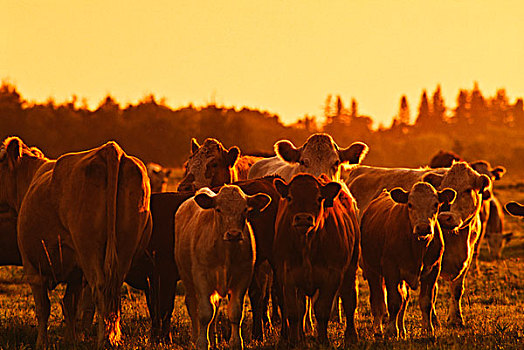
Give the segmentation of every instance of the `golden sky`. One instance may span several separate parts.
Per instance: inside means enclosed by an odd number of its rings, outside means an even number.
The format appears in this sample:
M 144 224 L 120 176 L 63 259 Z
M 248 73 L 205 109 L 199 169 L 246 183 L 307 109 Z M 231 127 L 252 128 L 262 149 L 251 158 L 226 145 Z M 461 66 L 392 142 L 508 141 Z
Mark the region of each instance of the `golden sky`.
M 306 114 L 321 116 L 326 94 L 341 95 L 347 105 L 353 96 L 358 101 L 360 112 L 388 125 L 397 111 L 401 95 L 406 93 L 414 119 L 422 89 L 431 93 L 440 82 L 447 107 L 454 107 L 459 88 L 471 88 L 476 80 L 485 95 L 492 96 L 498 88 L 506 88 L 511 101 L 524 95 L 524 2 L 520 0 L 470 0 L 406 1 L 336 0 L 322 1 L 304 0 L 226 1 L 188 0 L 122 1 L 0 0 L 0 77 L 16 85 L 24 98 L 41 102 L 52 96 L 60 103 L 75 94 L 95 107 L 108 92 L 123 104 L 140 100 L 149 93 L 166 98 L 167 104 L 175 108 L 190 103 L 201 105 L 214 101 L 219 105 L 258 108 L 278 114 L 288 123 Z

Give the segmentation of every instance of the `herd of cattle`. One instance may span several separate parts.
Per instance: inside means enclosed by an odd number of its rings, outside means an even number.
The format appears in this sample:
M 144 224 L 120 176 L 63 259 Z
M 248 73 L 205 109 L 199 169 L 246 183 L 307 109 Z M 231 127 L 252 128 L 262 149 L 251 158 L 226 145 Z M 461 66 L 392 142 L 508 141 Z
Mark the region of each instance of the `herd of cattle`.
M 22 265 L 35 300 L 38 328 L 37 347 L 48 347 L 47 331 L 50 306 L 48 292 L 61 282 L 67 284 L 62 306 L 69 340 L 74 341 L 78 332 L 92 323 L 96 307 L 98 314 L 98 347 L 120 344 L 120 289 L 123 282 L 144 291 L 151 319 L 151 335 L 156 340 L 169 340 L 177 281 L 181 280 L 185 288 L 185 301 L 192 323 L 193 341 L 197 349 L 208 349 L 214 337 L 208 336 L 221 298 L 228 297 L 228 316 L 231 327 L 230 349 L 244 348 L 240 329 L 245 293 L 249 294 L 253 316 L 252 339 L 263 340 L 270 294 L 275 313 L 281 313 L 281 340 L 292 346 L 304 339 L 305 316 L 314 311 L 319 342 L 328 343 L 327 325 L 333 309 L 341 298 L 346 320 L 344 341 L 349 344 L 358 338 L 354 320 L 357 303 L 356 275 L 359 266 L 369 284 L 374 333 L 382 335 L 384 322 L 386 336 L 405 337 L 404 316 L 410 289 L 420 288 L 419 301 L 423 321 L 422 326 L 428 336 L 434 336 L 438 276 L 452 285 L 448 322 L 464 326 L 461 304 L 466 274 L 475 263 L 481 237 L 486 236 L 491 254 L 498 257 L 508 236 L 503 234 L 503 210 L 492 191 L 492 183 L 505 173 L 504 167 L 492 168 L 485 160 L 469 164 L 449 152 L 436 155 L 429 167 L 416 169 L 375 167 L 359 165 L 369 148 L 359 141 L 342 150 L 328 134 L 313 134 L 298 148 L 288 140 L 275 143 L 276 156 L 265 158 L 241 155 L 237 146 L 226 149 L 216 139 L 207 139 L 201 146 L 193 139 L 185 173 L 177 192 L 165 192 L 168 173 L 156 163 L 145 166 L 139 159 L 127 155 L 114 141 L 88 151 L 65 154 L 52 161 L 36 148 L 26 146 L 18 137 L 5 138 L 0 153 L 0 265 Z M 514 201 L 505 207 L 511 214 L 524 216 L 524 207 Z

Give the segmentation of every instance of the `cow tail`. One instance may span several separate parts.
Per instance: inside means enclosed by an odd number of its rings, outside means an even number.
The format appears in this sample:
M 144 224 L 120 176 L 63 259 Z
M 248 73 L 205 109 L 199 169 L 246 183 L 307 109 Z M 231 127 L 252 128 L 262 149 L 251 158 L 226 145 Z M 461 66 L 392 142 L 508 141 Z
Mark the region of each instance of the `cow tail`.
M 106 149 L 107 183 L 106 194 L 107 232 L 104 265 L 104 275 L 105 279 L 104 292 L 104 298 L 106 302 L 107 311 L 106 315 L 110 317 L 118 317 L 119 303 L 119 290 L 122 283 L 121 278 L 118 274 L 119 269 L 117 251 L 117 233 L 116 228 L 117 206 L 118 183 L 120 163 L 122 152 L 118 145 L 113 142 L 108 142 Z

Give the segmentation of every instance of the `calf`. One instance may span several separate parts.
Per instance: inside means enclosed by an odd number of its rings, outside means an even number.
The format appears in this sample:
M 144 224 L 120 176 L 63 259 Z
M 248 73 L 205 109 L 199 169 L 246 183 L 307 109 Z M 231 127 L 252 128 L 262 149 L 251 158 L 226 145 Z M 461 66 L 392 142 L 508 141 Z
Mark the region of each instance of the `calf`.
M 165 192 L 167 189 L 167 185 L 169 178 L 171 174 L 171 170 L 163 167 L 160 165 L 152 162 L 148 162 L 146 166 L 148 176 L 150 180 L 151 191 L 152 193 L 157 192 Z
M 281 197 L 275 226 L 276 230 L 273 248 L 273 257 L 276 269 L 276 275 L 280 285 L 283 289 L 283 320 L 289 327 L 289 341 L 294 344 L 303 337 L 303 329 L 300 325 L 306 312 L 305 297 L 319 296 L 313 306 L 318 323 L 318 338 L 323 343 L 328 343 L 327 328 L 330 313 L 337 290 L 342 298 L 346 317 L 345 341 L 355 340 L 357 336 L 354 320 L 357 298 L 356 273 L 359 256 L 359 244 L 360 234 L 357 215 L 355 211 L 351 194 L 341 190 L 341 183 L 321 181 L 308 174 L 298 174 L 287 184 L 278 178 L 274 180 L 275 186 Z
M 397 187 L 390 192 L 385 191 L 377 198 L 373 200 L 362 215 L 361 228 L 362 267 L 370 288 L 370 301 L 373 318 L 373 327 L 376 334 L 382 334 L 382 322 L 386 312 L 384 281 L 387 292 L 387 303 L 390 319 L 386 333 L 396 338 L 400 334 L 404 339 L 406 332 L 404 325 L 404 315 L 409 298 L 409 289 L 406 284 L 412 289 L 417 289 L 421 285 L 419 303 L 423 318 L 423 326 L 430 336 L 434 336 L 434 328 L 432 323 L 431 314 L 435 307 L 436 293 L 436 285 L 440 270 L 441 259 L 444 248 L 443 237 L 437 221 L 438 210 L 441 203 L 450 203 L 454 200 L 456 192 L 450 188 L 437 192 L 429 183 L 417 182 L 409 192 Z
M 219 299 L 229 295 L 228 314 L 232 329 L 229 345 L 233 349 L 242 349 L 243 345 L 240 328 L 245 293 L 251 281 L 255 260 L 255 241 L 251 227 L 247 220 L 249 210 L 263 210 L 270 202 L 271 198 L 263 193 L 247 197 L 237 185 L 224 185 L 217 194 L 207 188 L 202 189 L 192 198 L 183 203 L 175 215 L 175 258 L 180 275 L 186 289 L 186 305 L 192 321 L 193 339 L 198 349 L 208 349 L 209 345 L 208 331 L 210 323 L 214 318 Z
M 504 233 L 504 212 L 502 206 L 496 197 L 491 197 L 489 200 L 489 213 L 485 228 L 485 238 L 487 239 L 489 252 L 492 258 L 497 259 L 501 259 L 501 253 L 506 243 L 510 241 L 513 235 L 512 233 Z

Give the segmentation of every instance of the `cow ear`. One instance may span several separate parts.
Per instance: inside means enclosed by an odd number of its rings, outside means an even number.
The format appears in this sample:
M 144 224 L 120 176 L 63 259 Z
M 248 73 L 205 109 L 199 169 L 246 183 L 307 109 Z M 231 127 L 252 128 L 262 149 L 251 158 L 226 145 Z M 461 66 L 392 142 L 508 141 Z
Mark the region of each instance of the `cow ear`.
M 426 182 L 432 185 L 435 189 L 439 187 L 443 179 L 444 175 L 439 174 L 431 172 L 423 176 L 422 181 Z
M 254 210 L 260 212 L 264 211 L 269 205 L 271 202 L 271 197 L 266 194 L 264 194 L 260 193 L 252 196 L 248 196 L 247 203 L 248 201 L 248 206 L 249 208 Z
M 497 166 L 497 167 L 491 170 L 491 172 L 495 180 L 500 180 L 504 174 L 505 174 L 506 170 L 505 168 L 501 166 Z
M 210 209 L 214 208 L 216 204 L 215 199 L 215 198 L 206 193 L 201 193 L 195 196 L 195 201 L 201 208 L 206 209 Z
M 478 177 L 477 178 L 475 182 L 475 186 L 481 193 L 485 190 L 483 189 L 489 189 L 491 186 L 491 181 L 488 176 L 483 174 Z
M 438 197 L 439 203 L 445 203 L 452 204 L 454 201 L 456 197 L 456 191 L 450 188 L 446 188 L 446 189 L 439 191 L 438 192 Z
M 519 204 L 521 203 L 516 202 L 512 201 L 514 202 L 510 202 L 505 205 L 507 212 L 514 216 L 524 216 L 524 205 Z
M 321 195 L 323 199 L 324 197 L 324 207 L 327 208 L 332 207 L 335 198 L 339 193 L 341 189 L 342 188 L 340 183 L 335 182 L 331 182 L 324 185 L 321 185 Z
M 283 141 L 278 141 L 275 145 L 275 151 L 276 155 L 285 161 L 292 163 L 295 163 L 299 161 L 301 153 L 301 149 L 299 148 L 297 149 L 290 141 L 286 140 L 281 140 Z
M 225 156 L 228 167 L 232 168 L 235 164 L 240 154 L 240 150 L 238 147 L 234 146 L 233 146 L 227 150 Z
M 193 154 L 199 150 L 200 146 L 195 138 L 192 138 L 191 141 L 191 153 Z
M 399 187 L 395 188 L 390 191 L 391 198 L 392 198 L 394 202 L 401 204 L 405 204 L 408 202 L 409 192 L 408 192 L 403 189 Z
M 9 165 L 14 168 L 15 166 L 18 162 L 22 155 L 22 146 L 23 144 L 21 140 L 17 137 L 13 137 L 8 143 L 6 147 L 7 156 Z
M 348 147 L 344 149 L 338 150 L 338 152 L 341 163 L 348 162 L 351 164 L 359 164 L 365 157 L 369 151 L 369 147 L 365 143 L 359 142 L 355 142 Z
M 289 188 L 287 184 L 282 179 L 276 178 L 273 182 L 276 189 L 279 194 L 282 198 L 286 198 L 288 196 L 289 192 Z

